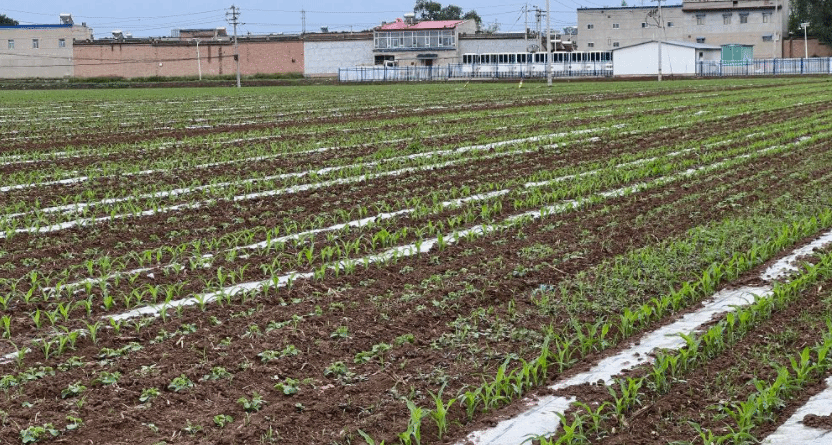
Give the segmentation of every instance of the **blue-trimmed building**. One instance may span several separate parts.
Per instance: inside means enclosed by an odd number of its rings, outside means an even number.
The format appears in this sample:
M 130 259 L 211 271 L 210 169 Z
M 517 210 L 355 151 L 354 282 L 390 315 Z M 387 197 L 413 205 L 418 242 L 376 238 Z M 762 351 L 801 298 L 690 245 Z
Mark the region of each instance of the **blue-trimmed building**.
M 72 77 L 74 73 L 73 45 L 76 40 L 92 40 L 92 29 L 88 28 L 86 24 L 76 25 L 69 14 L 61 14 L 61 24 L 37 24 L 9 26 L 0 26 L 0 78 L 59 78 Z

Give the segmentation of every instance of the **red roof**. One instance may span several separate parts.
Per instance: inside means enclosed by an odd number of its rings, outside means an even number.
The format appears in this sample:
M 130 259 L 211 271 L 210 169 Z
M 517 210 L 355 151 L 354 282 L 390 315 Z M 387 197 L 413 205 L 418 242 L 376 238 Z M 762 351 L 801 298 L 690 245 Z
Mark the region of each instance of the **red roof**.
M 395 22 L 389 23 L 381 26 L 380 30 L 415 30 L 438 29 L 453 29 L 459 24 L 463 22 L 463 20 L 451 20 L 429 21 L 423 21 L 411 25 L 405 22 L 401 18 L 397 18 Z

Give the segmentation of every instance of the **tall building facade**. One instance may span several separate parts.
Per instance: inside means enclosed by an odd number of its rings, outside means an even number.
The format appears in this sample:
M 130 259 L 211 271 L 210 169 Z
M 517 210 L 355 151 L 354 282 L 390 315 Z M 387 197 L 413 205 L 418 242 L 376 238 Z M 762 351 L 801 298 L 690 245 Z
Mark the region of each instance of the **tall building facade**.
M 92 40 L 92 29 L 83 24 L 79 25 L 74 24 L 69 14 L 61 14 L 61 24 L 51 24 L 0 26 L 0 78 L 61 78 L 74 76 L 73 46 L 75 41 L 85 40 Z
M 580 51 L 608 51 L 653 40 L 680 41 L 720 46 L 735 44 L 753 46 L 753 58 L 764 58 L 783 57 L 782 35 L 787 35 L 789 0 L 732 0 L 726 1 L 704 0 L 685 0 L 682 4 L 661 7 L 661 18 L 657 6 L 618 7 L 612 8 L 580 8 L 577 13 L 578 27 L 577 44 Z

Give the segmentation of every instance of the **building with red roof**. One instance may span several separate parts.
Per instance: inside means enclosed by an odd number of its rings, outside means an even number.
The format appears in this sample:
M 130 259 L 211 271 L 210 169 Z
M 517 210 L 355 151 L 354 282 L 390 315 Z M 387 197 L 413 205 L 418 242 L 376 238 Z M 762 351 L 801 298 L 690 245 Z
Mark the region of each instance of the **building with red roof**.
M 460 56 L 459 39 L 460 35 L 474 34 L 477 30 L 476 23 L 472 20 L 448 20 L 415 22 L 412 15 L 404 20 L 400 18 L 390 23 L 384 23 L 374 30 L 373 52 L 376 64 L 384 64 L 392 66 L 431 66 L 458 62 Z

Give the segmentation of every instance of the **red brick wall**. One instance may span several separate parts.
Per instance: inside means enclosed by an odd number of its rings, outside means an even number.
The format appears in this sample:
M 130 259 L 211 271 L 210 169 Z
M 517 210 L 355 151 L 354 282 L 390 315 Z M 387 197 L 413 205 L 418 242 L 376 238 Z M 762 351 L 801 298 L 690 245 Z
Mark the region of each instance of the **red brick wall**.
M 163 76 L 198 76 L 197 47 L 191 42 L 153 44 L 149 42 L 104 43 L 98 42 L 88 44 L 76 42 L 73 46 L 75 77 L 93 77 L 114 76 L 127 78 L 138 77 Z M 245 75 L 265 73 L 303 73 L 303 45 L 301 41 L 241 41 L 239 45 L 241 73 Z M 203 76 L 235 74 L 236 69 L 233 44 L 214 42 L 201 42 L 199 46 L 200 62 Z
M 802 38 L 784 40 L 784 45 L 783 58 L 803 58 L 805 54 L 804 40 Z M 832 57 L 832 48 L 822 44 L 816 38 L 809 38 L 807 42 L 808 46 L 808 57 Z

